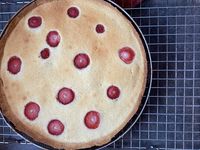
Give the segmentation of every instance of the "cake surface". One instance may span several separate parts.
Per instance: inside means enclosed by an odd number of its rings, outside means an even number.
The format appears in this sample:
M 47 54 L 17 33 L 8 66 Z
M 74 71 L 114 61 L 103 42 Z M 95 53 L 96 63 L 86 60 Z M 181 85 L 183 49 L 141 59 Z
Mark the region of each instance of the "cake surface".
M 74 149 L 91 147 L 97 145 L 102 145 L 108 142 L 123 128 L 136 112 L 140 104 L 145 88 L 147 72 L 146 55 L 139 35 L 129 21 L 115 8 L 108 3 L 102 0 L 37 0 L 24 9 L 14 18 L 1 39 L 0 43 L 1 55 L 0 75 L 1 81 L 1 109 L 3 113 L 15 126 L 19 130 L 27 134 L 35 140 L 46 144 L 56 148 Z

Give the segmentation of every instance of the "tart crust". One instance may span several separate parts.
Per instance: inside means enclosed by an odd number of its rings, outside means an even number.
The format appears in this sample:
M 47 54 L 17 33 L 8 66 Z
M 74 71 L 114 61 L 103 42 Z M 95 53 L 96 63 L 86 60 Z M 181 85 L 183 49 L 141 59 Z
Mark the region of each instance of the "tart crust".
M 1 93 L 0 104 L 1 110 L 3 114 L 6 118 L 13 123 L 16 129 L 26 134 L 32 138 L 36 141 L 49 145 L 55 148 L 62 149 L 73 149 L 88 148 L 94 146 L 100 146 L 107 143 L 124 127 L 137 111 L 141 102 L 142 96 L 143 96 L 146 85 L 147 71 L 147 64 L 145 51 L 141 40 L 138 33 L 136 31 L 129 21 L 124 17 L 124 20 L 127 20 L 125 25 L 130 24 L 128 25 L 132 26 L 132 30 L 133 34 L 137 40 L 138 44 L 139 42 L 139 47 L 137 47 L 141 53 L 142 64 L 143 68 L 140 68 L 143 72 L 140 79 L 141 79 L 139 83 L 137 81 L 137 83 L 142 85 L 140 89 L 138 91 L 139 95 L 133 106 L 132 111 L 131 111 L 120 125 L 110 133 L 97 139 L 79 143 L 79 142 L 74 143 L 65 141 L 61 142 L 56 140 L 52 138 L 48 138 L 41 132 L 36 132 L 28 125 L 22 120 L 18 119 L 18 114 L 13 112 L 12 106 L 8 103 L 8 95 L 6 95 L 6 83 L 5 79 L 4 74 L 2 74 L 3 69 L 2 61 L 4 56 L 4 52 L 7 41 L 10 35 L 15 28 L 22 19 L 26 15 L 37 7 L 43 5 L 47 3 L 55 2 L 57 0 L 37 0 L 29 4 L 19 11 L 19 13 L 12 18 L 7 27 L 4 31 L 3 35 L 0 40 L 0 64 L 1 68 L 0 83 L 0 95 Z M 117 12 L 118 10 L 112 6 L 108 3 L 102 0 L 86 0 L 88 1 L 92 1 L 101 7 L 102 6 L 110 7 L 112 9 Z M 122 19 L 123 15 L 118 12 L 118 14 Z M 61 0 L 66 2 L 67 4 L 67 0 Z M 128 98 L 132 100 L 133 97 Z

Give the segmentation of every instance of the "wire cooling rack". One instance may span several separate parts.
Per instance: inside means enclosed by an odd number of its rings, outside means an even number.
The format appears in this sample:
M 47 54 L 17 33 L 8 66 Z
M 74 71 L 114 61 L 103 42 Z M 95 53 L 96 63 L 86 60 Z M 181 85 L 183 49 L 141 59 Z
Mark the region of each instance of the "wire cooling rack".
M 107 148 L 124 148 L 136 150 L 154 150 L 177 149 L 186 149 L 190 150 L 195 149 L 200 149 L 200 0 L 145 0 L 142 4 L 136 8 L 124 8 L 134 19 L 140 27 L 146 39 L 149 46 L 152 58 L 153 68 L 153 84 L 148 103 L 143 114 L 131 130 L 123 138 Z M 9 19 L 23 6 L 31 1 L 15 0 L 0 0 L 0 33 Z M 2 118 L 0 118 L 0 150 L 2 145 L 14 143 L 28 144 L 27 141 L 20 137 L 7 126 Z

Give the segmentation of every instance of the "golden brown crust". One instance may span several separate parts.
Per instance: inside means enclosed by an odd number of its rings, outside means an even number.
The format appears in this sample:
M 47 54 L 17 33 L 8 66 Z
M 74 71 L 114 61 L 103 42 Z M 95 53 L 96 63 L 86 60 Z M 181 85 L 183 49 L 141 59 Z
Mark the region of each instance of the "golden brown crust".
M 146 85 L 147 71 L 147 67 L 146 56 L 143 45 L 137 32 L 133 29 L 134 34 L 137 39 L 140 43 L 140 47 L 142 54 L 143 59 L 145 60 L 144 65 L 144 74 L 142 78 L 142 89 L 140 90 L 139 97 L 135 104 L 134 108 L 130 114 L 128 115 L 123 123 L 111 133 L 109 135 L 101 137 L 100 139 L 94 140 L 89 142 L 83 143 L 78 144 L 78 143 L 59 142 L 49 138 L 46 138 L 46 137 L 42 135 L 44 134 L 39 132 L 35 133 L 35 131 L 30 128 L 27 128 L 27 125 L 25 124 L 16 117 L 16 114 L 12 112 L 9 104 L 8 104 L 4 89 L 3 90 L 4 83 L 1 75 L 0 90 L 0 96 L 1 94 L 0 102 L 0 106 L 3 113 L 15 126 L 16 129 L 25 133 L 34 139 L 39 142 L 41 142 L 56 148 L 73 149 L 83 148 L 87 148 L 93 146 L 99 146 L 105 144 L 111 140 L 128 122 L 136 112 L 138 110 Z M 23 8 L 23 10 L 18 13 L 18 15 L 13 18 L 5 32 L 3 36 L 0 40 L 0 60 L 2 60 L 2 58 L 4 54 L 4 49 L 6 42 L 7 39 L 12 31 L 16 26 L 23 16 L 29 12 L 36 7 L 43 4 L 47 2 L 53 1 L 55 0 L 38 0 L 33 2 L 27 7 Z M 107 5 L 112 8 L 112 6 L 108 4 L 105 5 Z M 106 3 L 102 1 L 102 5 Z M 2 62 L 2 61 L 0 61 L 0 67 Z M 130 22 L 128 23 L 132 26 Z

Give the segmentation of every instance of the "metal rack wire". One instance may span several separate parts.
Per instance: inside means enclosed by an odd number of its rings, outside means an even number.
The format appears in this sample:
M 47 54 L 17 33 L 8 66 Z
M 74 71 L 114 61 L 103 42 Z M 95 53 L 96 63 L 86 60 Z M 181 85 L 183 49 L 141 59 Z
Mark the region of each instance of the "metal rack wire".
M 153 82 L 152 89 L 146 109 L 138 122 L 134 126 L 131 131 L 118 141 L 108 148 L 114 148 L 145 149 L 155 150 L 170 149 L 200 149 L 200 76 L 200 0 L 145 0 L 138 8 L 124 8 L 136 21 L 144 34 L 150 48 L 153 66 Z M 0 0 L 0 33 L 8 20 L 23 6 L 31 1 L 25 0 Z M 7 126 L 2 118 L 0 118 L 0 143 L 5 144 L 16 142 L 24 144 L 28 143 L 17 135 Z

